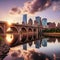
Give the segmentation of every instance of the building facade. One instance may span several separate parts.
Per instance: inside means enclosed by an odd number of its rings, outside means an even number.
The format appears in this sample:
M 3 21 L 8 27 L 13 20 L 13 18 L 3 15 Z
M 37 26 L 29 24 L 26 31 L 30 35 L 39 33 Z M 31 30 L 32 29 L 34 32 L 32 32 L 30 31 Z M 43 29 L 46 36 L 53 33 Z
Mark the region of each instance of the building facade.
M 57 26 L 57 28 L 60 28 L 60 23 L 58 23 Z
M 30 18 L 28 22 L 28 25 L 33 25 L 33 20 Z
M 43 28 L 47 28 L 47 18 L 43 18 L 42 20 L 42 24 Z
M 37 16 L 36 19 L 36 20 L 39 26 L 40 24 L 41 26 L 41 17 Z
M 23 24 L 27 24 L 27 14 L 24 14 L 23 17 L 23 21 L 21 21 L 25 23 Z
M 49 29 L 52 28 L 56 28 L 56 26 L 55 22 L 51 23 L 53 22 L 48 22 L 47 24 Z

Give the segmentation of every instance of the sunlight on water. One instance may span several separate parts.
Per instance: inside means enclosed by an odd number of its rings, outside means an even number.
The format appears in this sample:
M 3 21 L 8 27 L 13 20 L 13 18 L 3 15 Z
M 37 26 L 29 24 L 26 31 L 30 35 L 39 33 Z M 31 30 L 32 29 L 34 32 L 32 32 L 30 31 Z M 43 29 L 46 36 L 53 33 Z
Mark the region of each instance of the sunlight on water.
M 8 27 L 7 32 L 12 30 L 13 29 L 9 28 Z
M 6 39 L 7 43 L 10 43 L 8 44 L 12 43 L 14 37 L 13 34 L 6 34 Z
M 7 44 L 11 44 L 14 38 L 13 34 L 11 33 L 12 31 L 13 30 L 9 27 L 7 30 L 6 36 L 6 40 Z

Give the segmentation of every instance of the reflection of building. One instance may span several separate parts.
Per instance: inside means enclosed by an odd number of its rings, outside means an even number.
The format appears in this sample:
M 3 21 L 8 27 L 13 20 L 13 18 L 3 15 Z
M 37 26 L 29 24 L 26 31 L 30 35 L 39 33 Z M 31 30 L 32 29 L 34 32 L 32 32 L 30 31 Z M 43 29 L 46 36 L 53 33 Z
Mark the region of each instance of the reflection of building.
M 23 49 L 26 50 L 27 50 L 27 44 L 23 44 Z
M 33 20 L 30 18 L 28 22 L 29 25 L 32 25 L 33 24 Z
M 52 23 L 50 22 L 47 23 L 49 29 L 50 28 L 56 28 L 56 26 L 55 22 Z
M 23 16 L 23 20 L 24 24 L 27 24 L 27 14 L 24 14 Z
M 36 20 L 39 26 L 40 24 L 41 26 L 41 17 L 37 16 L 36 19 Z
M 60 44 L 60 38 L 57 38 L 57 39 Z
M 37 40 L 35 43 L 35 48 L 39 48 L 41 44 L 40 45 L 40 40 Z
M 55 37 L 53 38 L 49 38 L 48 42 L 52 42 L 55 43 L 56 39 Z
M 43 39 L 42 40 L 42 46 L 46 47 L 47 45 L 47 39 L 45 38 Z
M 47 26 L 47 18 L 43 18 L 42 21 L 42 25 L 45 29 Z
M 32 46 L 32 42 L 27 43 L 30 45 L 28 46 Z

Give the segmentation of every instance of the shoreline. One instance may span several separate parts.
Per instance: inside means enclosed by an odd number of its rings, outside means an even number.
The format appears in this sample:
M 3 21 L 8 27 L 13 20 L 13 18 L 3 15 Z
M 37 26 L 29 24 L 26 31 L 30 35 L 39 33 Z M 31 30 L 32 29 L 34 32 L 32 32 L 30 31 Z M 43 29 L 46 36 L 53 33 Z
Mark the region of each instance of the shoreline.
M 52 33 L 43 33 L 44 36 L 55 37 L 60 37 L 60 33 L 54 33 L 56 32 Z

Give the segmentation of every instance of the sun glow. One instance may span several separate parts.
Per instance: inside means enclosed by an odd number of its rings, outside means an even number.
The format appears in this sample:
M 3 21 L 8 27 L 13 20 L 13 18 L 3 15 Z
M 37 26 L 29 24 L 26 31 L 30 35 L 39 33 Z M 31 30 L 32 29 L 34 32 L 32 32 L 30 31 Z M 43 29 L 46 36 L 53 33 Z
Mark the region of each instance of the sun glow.
M 11 18 L 8 16 L 4 18 L 4 21 L 5 19 L 9 26 L 10 25 L 11 25 L 13 20 L 11 19 L 13 18 Z
M 6 41 L 8 44 L 12 43 L 12 42 L 14 38 L 13 34 L 8 32 L 11 32 L 12 30 L 13 29 L 9 28 L 7 30 L 8 33 L 6 34 Z
M 22 21 L 22 17 L 20 13 L 20 15 L 14 14 L 16 15 L 9 14 L 3 18 L 8 24 L 9 26 L 13 23 L 20 23 L 21 25 Z
M 8 27 L 7 32 L 12 30 L 13 29 L 9 28 Z
M 6 39 L 7 43 L 10 43 L 8 44 L 12 43 L 14 36 L 13 38 L 13 34 L 6 34 Z

